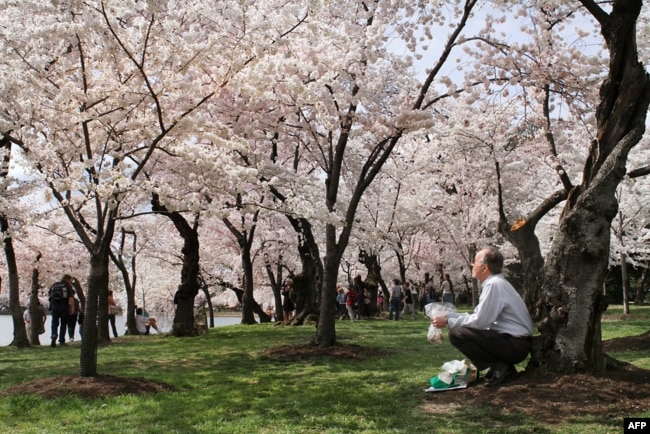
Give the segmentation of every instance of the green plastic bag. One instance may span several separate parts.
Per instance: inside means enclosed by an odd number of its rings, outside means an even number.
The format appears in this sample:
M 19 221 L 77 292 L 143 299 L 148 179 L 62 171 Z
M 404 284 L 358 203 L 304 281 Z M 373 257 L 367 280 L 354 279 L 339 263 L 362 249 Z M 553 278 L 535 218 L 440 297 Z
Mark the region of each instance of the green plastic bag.
M 468 384 L 476 380 L 477 376 L 477 369 L 467 360 L 457 360 L 448 362 L 442 365 L 443 372 L 438 375 L 431 378 L 430 381 L 431 388 L 435 390 L 447 390 L 467 387 Z

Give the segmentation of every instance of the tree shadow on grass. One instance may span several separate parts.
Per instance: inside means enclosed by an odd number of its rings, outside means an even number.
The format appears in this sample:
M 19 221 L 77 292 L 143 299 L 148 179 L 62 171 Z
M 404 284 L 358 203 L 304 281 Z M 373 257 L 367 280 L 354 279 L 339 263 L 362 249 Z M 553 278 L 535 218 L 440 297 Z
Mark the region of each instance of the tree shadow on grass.
M 423 410 L 438 414 L 442 412 L 452 412 L 461 407 L 473 406 L 493 409 L 502 412 L 519 413 L 541 420 L 546 420 L 558 423 L 582 416 L 611 419 L 642 413 L 650 407 L 650 390 L 647 386 L 650 379 L 650 372 L 626 363 L 620 363 L 618 369 L 609 371 L 603 376 L 593 376 L 584 374 L 562 375 L 540 371 L 522 372 L 514 379 L 498 388 L 484 388 L 479 380 L 465 389 L 429 394 L 424 394 L 423 389 Z M 126 394 L 143 395 L 174 390 L 172 386 L 143 378 L 134 378 L 103 375 L 95 377 L 61 376 L 37 379 L 27 383 L 15 385 L 5 390 L 0 396 L 4 397 L 16 394 L 32 394 L 50 398 L 72 395 L 88 399 L 117 396 Z M 356 345 L 336 345 L 329 347 L 320 347 L 307 344 L 278 346 L 264 351 L 262 356 L 290 361 L 300 361 L 327 358 L 355 360 L 370 360 L 388 353 L 384 350 Z M 650 332 L 641 335 L 610 340 L 603 343 L 605 351 L 646 350 L 650 348 Z

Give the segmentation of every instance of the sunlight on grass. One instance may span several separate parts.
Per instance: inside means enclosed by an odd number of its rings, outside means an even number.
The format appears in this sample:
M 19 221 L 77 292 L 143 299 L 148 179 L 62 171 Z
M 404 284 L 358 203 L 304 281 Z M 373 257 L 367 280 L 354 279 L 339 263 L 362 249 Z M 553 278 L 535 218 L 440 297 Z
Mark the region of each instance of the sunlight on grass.
M 337 322 L 337 337 L 341 343 L 381 348 L 380 356 L 362 360 L 319 358 L 296 362 L 263 354 L 266 349 L 307 343 L 314 333 L 314 328 L 266 325 L 244 326 L 240 325 L 216 328 L 203 337 L 180 339 L 166 336 L 120 337 L 98 352 L 98 370 L 100 374 L 148 378 L 172 385 L 176 390 L 145 396 L 125 396 L 92 400 L 70 397 L 47 400 L 33 396 L 13 396 L 0 399 L 0 431 L 16 433 L 47 432 L 194 433 L 392 433 L 447 432 L 451 433 L 598 432 L 617 431 L 618 421 L 583 418 L 563 427 L 547 426 L 544 422 L 518 415 L 475 406 L 459 408 L 445 406 L 443 397 L 426 399 L 423 390 L 445 361 L 463 358 L 446 340 L 441 346 L 430 345 L 425 338 L 429 322 L 419 314 L 418 319 L 397 322 L 379 321 Z M 77 374 L 79 361 L 79 342 L 66 347 L 19 350 L 10 347 L 0 348 L 0 389 L 42 377 Z M 608 317 L 603 322 L 604 335 L 609 338 L 647 330 L 647 322 L 639 319 L 618 320 Z M 614 355 L 650 370 L 650 354 L 646 352 L 626 352 Z M 642 309 L 643 315 L 650 315 L 650 309 Z M 57 413 L 55 422 L 50 416 Z

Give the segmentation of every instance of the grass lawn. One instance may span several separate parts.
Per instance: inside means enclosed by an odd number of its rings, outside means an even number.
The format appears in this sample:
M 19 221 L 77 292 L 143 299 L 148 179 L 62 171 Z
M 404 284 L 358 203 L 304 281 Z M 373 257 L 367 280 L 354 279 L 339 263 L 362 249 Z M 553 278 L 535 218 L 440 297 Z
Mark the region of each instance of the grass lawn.
M 23 433 L 349 433 L 519 433 L 538 432 L 543 433 L 622 432 L 622 420 L 588 417 L 561 424 L 475 406 L 447 411 L 444 406 L 444 394 L 432 401 L 423 391 L 444 362 L 463 358 L 446 340 L 440 347 L 428 343 L 426 337 L 428 322 L 420 313 L 417 320 L 337 322 L 337 337 L 341 344 L 377 348 L 377 356 L 367 359 L 339 359 L 323 357 L 295 361 L 263 354 L 266 349 L 306 343 L 316 333 L 313 326 L 300 327 L 265 325 L 219 327 L 200 337 L 181 339 L 157 335 L 122 337 L 98 351 L 98 373 L 127 377 L 143 377 L 171 385 L 175 390 L 142 396 L 126 395 L 114 398 L 84 399 L 72 396 L 47 400 L 34 395 L 16 395 L 0 398 L 0 432 Z M 19 350 L 12 347 L 0 347 L 0 392 L 13 385 L 44 377 L 76 374 L 79 369 L 79 342 L 61 348 L 42 347 Z M 624 320 L 607 317 L 603 322 L 604 340 L 648 331 L 649 307 L 633 307 L 631 312 L 638 317 Z M 611 355 L 650 370 L 650 352 L 637 351 Z M 628 415 L 650 417 L 647 408 L 644 413 Z M 613 306 L 608 313 L 623 314 Z

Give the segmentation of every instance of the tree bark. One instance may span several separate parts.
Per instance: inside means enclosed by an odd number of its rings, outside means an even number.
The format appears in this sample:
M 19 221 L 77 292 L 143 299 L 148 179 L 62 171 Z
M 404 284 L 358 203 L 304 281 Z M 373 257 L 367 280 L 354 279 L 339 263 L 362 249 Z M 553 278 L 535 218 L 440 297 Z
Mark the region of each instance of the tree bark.
M 635 305 L 641 306 L 645 305 L 646 289 L 645 291 L 648 272 L 648 267 L 643 269 L 643 272 L 640 280 L 638 281 L 637 286 L 635 300 Z
M 9 283 L 9 303 L 12 316 L 14 331 L 14 337 L 11 345 L 21 348 L 29 346 L 29 341 L 26 330 L 25 323 L 23 318 L 24 312 L 20 304 L 19 279 L 12 237 L 8 236 L 9 224 L 7 217 L 0 214 L 0 226 L 3 237 L 3 244 L 5 255 L 7 262 L 7 267 Z
M 321 284 L 323 276 L 323 265 L 321 261 L 318 246 L 314 238 L 311 225 L 306 219 L 298 219 L 294 227 L 298 233 L 299 242 L 298 249 L 301 260 L 302 270 L 300 274 L 294 277 L 292 288 L 292 292 L 296 292 L 295 296 L 296 306 L 296 314 L 290 322 L 294 325 L 301 325 L 310 320 L 317 321 L 319 314 L 319 300 Z
M 39 329 L 44 320 L 43 315 L 44 309 L 40 306 L 39 295 L 39 269 L 35 266 L 32 271 L 31 289 L 29 309 L 30 319 L 32 325 L 29 337 L 30 344 L 34 346 L 40 346 Z
M 379 264 L 379 256 L 375 253 L 370 253 L 362 250 L 359 255 L 359 260 L 366 268 L 367 272 L 365 282 L 367 288 L 371 296 L 368 313 L 370 317 L 374 317 L 378 315 L 377 303 L 377 299 L 380 288 L 384 291 L 384 299 L 388 301 L 389 295 L 388 288 L 383 279 L 381 273 L 381 267 Z
M 110 342 L 108 335 L 108 294 L 109 272 L 109 256 L 110 242 L 102 238 L 97 250 L 92 253 L 90 259 L 90 268 L 88 280 L 88 292 L 84 309 L 83 336 L 80 355 L 80 377 L 93 377 L 97 375 L 97 348 L 99 344 L 105 344 Z M 103 328 L 105 334 L 99 334 Z M 109 237 L 112 239 L 112 229 Z
M 327 244 L 327 251 L 324 263 L 324 274 L 323 278 L 320 302 L 320 315 L 318 321 L 317 332 L 315 336 L 312 340 L 312 343 L 321 347 L 334 346 L 337 342 L 335 325 L 337 304 L 336 303 L 336 291 L 338 271 L 340 261 L 340 257 L 337 253 L 336 245 L 330 241 Z M 327 226 L 328 237 L 335 237 L 335 227 L 329 224 Z
M 242 324 L 256 324 L 254 316 L 254 305 L 257 305 L 254 299 L 253 263 L 251 253 L 252 245 L 255 234 L 255 230 L 260 210 L 258 209 L 253 215 L 250 229 L 237 229 L 228 218 L 221 219 L 236 239 L 240 250 L 243 272 L 242 280 L 243 288 L 243 292 L 241 301 L 242 309 Z M 242 209 L 242 196 L 238 194 L 236 199 L 237 209 Z M 244 217 L 242 217 L 241 228 L 247 227 Z
M 179 212 L 171 212 L 161 204 L 157 194 L 152 195 L 152 211 L 167 217 L 171 220 L 184 242 L 181 252 L 183 260 L 181 272 L 181 282 L 175 295 L 174 300 L 177 305 L 171 332 L 175 337 L 198 336 L 198 331 L 194 323 L 194 301 L 200 289 L 199 278 L 200 272 L 199 253 L 198 217 L 192 226 Z
M 282 255 L 280 256 L 276 265 L 277 269 L 276 274 L 274 274 L 270 262 L 267 262 L 265 266 L 273 294 L 274 298 L 274 313 L 275 321 L 279 322 L 283 321 L 283 308 L 282 301 L 281 288 L 283 277 Z
M 629 315 L 630 312 L 629 307 L 629 285 L 627 267 L 627 257 L 624 252 L 620 252 L 621 270 L 622 287 L 623 295 L 623 310 L 624 314 Z
M 246 236 L 243 236 L 244 242 L 240 243 L 243 274 L 243 282 L 242 311 L 242 315 L 241 324 L 256 324 L 254 313 L 253 305 L 255 302 L 253 293 L 254 289 L 253 274 L 253 263 L 251 258 L 250 243 L 246 242 Z
M 121 230 L 120 248 L 117 256 L 111 252 L 110 256 L 113 263 L 121 272 L 125 289 L 127 296 L 127 307 L 125 312 L 127 327 L 128 334 L 137 334 L 137 330 L 135 322 L 135 292 L 137 280 L 136 265 L 137 241 L 137 234 L 133 231 L 128 231 L 123 228 Z M 124 255 L 126 236 L 128 234 L 133 236 L 131 265 L 132 277 L 123 260 Z
M 601 336 L 601 315 L 606 308 L 602 288 L 608 265 L 610 245 L 610 225 L 617 212 L 616 190 L 626 171 L 625 165 L 630 151 L 643 138 L 647 110 L 650 103 L 650 79 L 638 60 L 636 40 L 636 25 L 642 5 L 642 0 L 618 0 L 613 2 L 612 12 L 608 15 L 592 0 L 581 0 L 583 4 L 599 22 L 610 54 L 609 73 L 601 88 L 601 101 L 597 110 L 597 139 L 593 141 L 585 166 L 582 184 L 571 191 L 545 264 L 540 303 L 541 319 L 539 326 L 542 337 L 535 342 L 533 350 L 533 362 L 546 367 L 551 371 L 568 373 L 584 371 L 592 373 L 601 373 L 605 366 Z
M 258 315 L 261 323 L 267 323 L 272 321 L 272 317 L 267 314 L 263 309 L 263 307 L 258 304 L 254 299 L 252 305 L 253 312 Z M 242 303 L 244 292 L 243 290 L 225 282 L 222 282 L 219 284 L 233 291 L 235 294 L 241 305 Z

